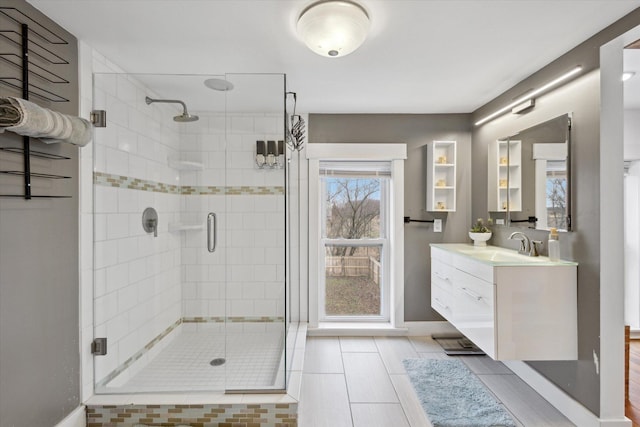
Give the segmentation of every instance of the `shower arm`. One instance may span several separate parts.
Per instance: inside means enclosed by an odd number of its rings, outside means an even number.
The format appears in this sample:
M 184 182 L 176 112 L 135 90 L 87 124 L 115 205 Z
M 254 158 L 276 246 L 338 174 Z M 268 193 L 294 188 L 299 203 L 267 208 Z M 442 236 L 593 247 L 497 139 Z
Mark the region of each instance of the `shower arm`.
M 153 99 L 147 96 L 145 99 L 146 104 L 148 105 L 152 103 L 178 103 L 182 105 L 184 111 L 183 114 L 188 114 L 187 108 L 186 104 L 182 101 L 181 100 L 165 99 Z

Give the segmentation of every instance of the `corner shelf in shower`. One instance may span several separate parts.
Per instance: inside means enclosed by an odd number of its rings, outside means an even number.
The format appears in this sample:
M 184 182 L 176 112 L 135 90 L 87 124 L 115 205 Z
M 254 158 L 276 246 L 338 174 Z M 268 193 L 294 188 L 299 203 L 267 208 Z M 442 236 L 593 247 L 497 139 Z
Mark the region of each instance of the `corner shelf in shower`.
M 204 164 L 200 162 L 182 160 L 168 159 L 168 163 L 171 168 L 184 171 L 196 171 L 204 169 Z
M 193 224 L 181 223 L 177 222 L 179 223 L 170 223 L 168 224 L 168 228 L 169 232 L 191 231 L 195 231 L 204 229 L 204 225 L 202 224 Z

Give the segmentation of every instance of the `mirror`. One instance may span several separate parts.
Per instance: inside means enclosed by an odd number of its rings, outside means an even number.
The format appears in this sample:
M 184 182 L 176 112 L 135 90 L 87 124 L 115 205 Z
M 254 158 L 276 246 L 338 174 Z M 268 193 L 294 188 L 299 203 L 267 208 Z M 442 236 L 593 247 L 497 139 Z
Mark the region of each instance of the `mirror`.
M 489 212 L 495 213 L 496 218 L 503 216 L 507 225 L 516 226 L 520 224 L 527 227 L 547 230 L 553 227 L 567 231 L 571 230 L 571 187 L 570 183 L 571 169 L 571 114 L 567 113 L 493 142 L 489 145 L 488 156 L 488 200 Z

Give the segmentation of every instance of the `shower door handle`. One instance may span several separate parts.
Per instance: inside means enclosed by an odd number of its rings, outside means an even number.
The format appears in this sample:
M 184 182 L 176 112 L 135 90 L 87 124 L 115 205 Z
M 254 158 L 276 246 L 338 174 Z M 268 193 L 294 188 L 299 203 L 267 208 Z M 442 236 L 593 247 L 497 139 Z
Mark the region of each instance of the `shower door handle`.
M 216 250 L 217 242 L 217 218 L 216 213 L 210 212 L 207 217 L 207 248 L 209 252 L 213 252 Z

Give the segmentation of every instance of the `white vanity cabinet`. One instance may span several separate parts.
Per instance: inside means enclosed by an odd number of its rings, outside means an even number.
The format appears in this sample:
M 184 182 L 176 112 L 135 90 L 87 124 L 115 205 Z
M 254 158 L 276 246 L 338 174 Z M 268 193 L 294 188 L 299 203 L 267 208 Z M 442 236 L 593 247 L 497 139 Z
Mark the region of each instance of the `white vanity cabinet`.
M 522 262 L 506 261 L 493 261 L 484 256 L 488 251 L 483 252 L 483 257 L 476 257 L 484 250 L 461 244 L 433 244 L 431 248 L 431 306 L 494 360 L 577 360 L 577 264 L 568 262 L 552 262 L 543 257 L 535 260 L 528 260 L 523 256 Z

